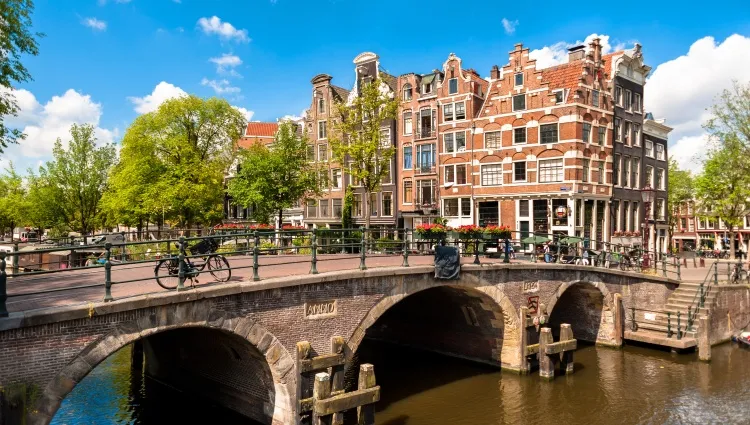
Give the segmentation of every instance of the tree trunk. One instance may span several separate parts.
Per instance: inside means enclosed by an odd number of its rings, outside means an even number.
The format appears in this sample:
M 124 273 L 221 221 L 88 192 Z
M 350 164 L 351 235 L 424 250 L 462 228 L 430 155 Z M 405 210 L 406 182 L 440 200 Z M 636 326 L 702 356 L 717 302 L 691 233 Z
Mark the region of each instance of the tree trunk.
M 367 191 L 365 191 L 365 197 L 363 204 L 365 208 L 364 209 L 363 213 L 365 216 L 365 229 L 369 229 L 370 228 L 371 216 L 370 212 L 371 208 L 370 202 L 371 196 L 371 192 Z
M 281 208 L 279 209 L 278 222 L 278 228 L 280 231 L 283 227 L 283 208 Z
M 733 260 L 735 259 L 735 235 L 734 228 L 730 226 L 729 231 L 729 235 L 730 255 L 730 259 Z

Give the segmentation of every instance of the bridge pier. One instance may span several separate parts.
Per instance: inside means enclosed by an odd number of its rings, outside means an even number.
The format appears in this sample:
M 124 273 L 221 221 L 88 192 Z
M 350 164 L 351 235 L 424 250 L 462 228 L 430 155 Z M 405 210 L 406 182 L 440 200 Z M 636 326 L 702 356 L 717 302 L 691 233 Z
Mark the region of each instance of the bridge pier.
M 539 374 L 542 379 L 554 379 L 555 363 L 553 357 L 546 354 L 547 347 L 553 343 L 552 328 L 543 327 L 539 336 L 539 352 L 537 352 L 539 364 Z

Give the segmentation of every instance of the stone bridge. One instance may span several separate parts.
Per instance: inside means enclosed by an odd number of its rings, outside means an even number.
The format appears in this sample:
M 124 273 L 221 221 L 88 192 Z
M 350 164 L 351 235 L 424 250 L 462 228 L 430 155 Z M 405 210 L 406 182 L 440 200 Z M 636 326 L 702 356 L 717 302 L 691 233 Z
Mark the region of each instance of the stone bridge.
M 125 346 L 140 340 L 145 356 L 146 373 L 171 385 L 211 398 L 216 402 L 268 425 L 298 423 L 298 374 L 295 367 L 297 341 L 310 341 L 314 355 L 330 354 L 332 336 L 343 337 L 348 369 L 355 365 L 357 349 L 365 337 L 378 338 L 477 361 L 520 372 L 526 372 L 525 346 L 536 336 L 525 314 L 528 307 L 545 306 L 552 329 L 559 329 L 559 323 L 571 323 L 575 338 L 613 346 L 622 345 L 623 331 L 622 309 L 632 306 L 660 309 L 679 282 L 669 279 L 619 271 L 569 265 L 490 265 L 463 265 L 460 280 L 435 280 L 433 267 L 385 268 L 270 279 L 259 282 L 244 282 L 121 299 L 113 302 L 29 311 L 0 320 L 0 385 L 20 383 L 39 389 L 39 396 L 28 402 L 28 424 L 49 424 L 63 399 L 98 363 Z

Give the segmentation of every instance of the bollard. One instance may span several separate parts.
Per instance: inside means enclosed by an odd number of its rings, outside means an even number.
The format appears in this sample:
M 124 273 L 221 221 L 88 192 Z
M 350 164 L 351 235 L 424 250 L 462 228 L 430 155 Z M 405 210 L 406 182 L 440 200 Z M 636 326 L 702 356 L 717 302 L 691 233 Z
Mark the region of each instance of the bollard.
M 677 316 L 677 339 L 680 340 L 681 340 L 681 333 L 682 335 L 681 328 L 681 313 L 678 309 Z
M 365 270 L 367 269 L 365 260 L 366 258 L 366 242 L 365 229 L 362 227 L 360 227 L 361 237 L 360 247 L 361 251 L 360 260 L 361 258 L 360 267 L 359 265 L 360 270 Z
M 667 268 L 666 259 L 662 254 L 662 272 L 664 277 L 667 277 Z
M 539 335 L 539 350 L 538 354 L 539 372 L 541 378 L 546 379 L 554 379 L 554 363 L 552 357 L 545 354 L 547 345 L 553 343 L 553 339 L 551 331 L 551 328 L 543 327 Z
M 313 389 L 313 401 L 328 399 L 331 395 L 331 388 L 330 375 L 325 372 L 322 372 L 315 374 Z M 313 425 L 330 425 L 332 420 L 332 415 L 318 416 L 317 412 L 313 412 Z
M 729 260 L 726 264 L 727 266 L 727 283 L 729 283 L 729 279 L 731 276 L 731 268 Z
M 358 380 L 358 390 L 363 390 L 375 387 L 376 381 L 373 364 L 361 364 Z M 358 425 L 375 425 L 375 415 L 374 404 L 368 404 L 358 407 L 357 408 L 357 413 Z
M 667 312 L 667 337 L 670 338 L 671 338 L 672 334 L 671 325 L 671 313 L 669 312 Z
M 318 274 L 317 265 L 317 230 L 313 228 L 311 239 L 311 265 L 310 274 Z
M 574 364 L 573 357 L 575 351 L 571 350 L 560 352 L 561 368 L 564 370 L 565 374 L 572 374 L 574 371 Z M 574 339 L 573 332 L 570 324 L 561 324 L 560 335 L 560 341 L 566 341 Z
M 18 242 L 14 242 L 13 251 L 14 254 L 11 259 L 12 265 L 12 272 L 15 277 L 19 272 L 19 254 L 18 256 L 19 248 L 19 244 Z
M 692 323 L 693 319 L 692 314 L 692 306 L 688 306 L 688 315 L 687 319 L 686 332 L 690 332 L 692 328 Z
M 709 336 L 710 317 L 706 316 L 702 316 L 699 318 L 698 341 L 698 348 L 699 360 L 703 361 L 710 362 L 711 358 L 711 346 Z
M 475 256 L 473 264 L 477 264 L 478 265 L 480 264 L 479 253 L 479 239 L 475 239 L 474 242 L 474 246 Z
M 7 298 L 7 283 L 6 260 L 6 252 L 0 252 L 0 317 L 8 317 L 9 313 L 8 313 L 6 304 Z
M 254 239 L 253 256 L 253 281 L 260 281 L 259 272 L 259 249 L 260 239 L 257 231 L 254 231 L 253 234 Z
M 705 259 L 702 257 L 701 256 L 699 263 L 701 268 L 704 268 L 705 266 Z
M 714 284 L 717 285 L 718 285 L 718 268 L 719 270 L 718 260 L 713 264 L 714 270 Z
M 677 266 L 677 279 L 680 280 L 681 280 L 681 265 L 678 261 Z
M 616 346 L 620 347 L 623 343 L 625 324 L 624 311 L 622 301 L 622 295 L 616 292 L 613 296 L 613 313 L 615 332 L 615 337 L 614 341 Z M 571 331 L 572 334 L 572 328 Z
M 108 242 L 105 245 L 105 262 L 104 266 L 105 280 L 105 291 L 104 302 L 110 302 L 114 300 L 111 293 L 111 284 L 112 286 L 111 277 L 111 269 L 112 265 L 110 260 L 111 258 L 111 250 L 112 244 Z
M 700 297 L 699 302 L 700 308 L 703 308 L 704 306 L 705 295 L 704 288 L 704 284 L 703 280 L 700 284 L 699 288 L 700 290 Z
M 331 394 L 335 396 L 339 393 L 343 393 L 344 389 L 344 378 L 345 369 L 344 365 L 331 366 Z M 345 342 L 342 336 L 333 336 L 331 339 L 331 354 L 343 354 L 344 352 Z M 331 424 L 334 425 L 344 425 L 344 417 L 342 412 L 333 413 Z
M 184 284 L 186 276 L 186 266 L 185 259 L 186 255 L 185 246 L 185 237 L 181 235 L 179 239 L 178 272 L 178 280 L 177 291 L 181 291 L 185 290 Z
M 407 235 L 406 231 L 404 231 L 403 250 L 403 258 L 402 267 L 409 267 L 408 258 L 409 253 L 408 252 L 408 244 Z

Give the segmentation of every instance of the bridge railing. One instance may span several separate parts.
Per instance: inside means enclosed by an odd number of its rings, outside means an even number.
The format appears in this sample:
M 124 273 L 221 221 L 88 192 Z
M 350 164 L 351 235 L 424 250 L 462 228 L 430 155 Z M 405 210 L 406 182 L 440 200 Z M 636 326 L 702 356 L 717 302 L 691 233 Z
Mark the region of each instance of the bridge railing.
M 368 260 L 381 265 L 409 266 L 409 257 L 431 254 L 438 243 L 456 246 L 463 257 L 474 263 L 503 261 L 509 263 L 529 262 L 585 265 L 601 268 L 612 268 L 679 278 L 681 264 L 668 261 L 667 255 L 636 250 L 622 245 L 537 232 L 510 231 L 501 236 L 478 232 L 466 233 L 450 230 L 444 234 L 426 235 L 409 228 L 289 229 L 242 228 L 216 231 L 206 236 L 183 237 L 152 240 L 109 242 L 59 247 L 44 247 L 0 253 L 0 318 L 8 315 L 6 300 L 24 306 L 17 309 L 33 308 L 33 302 L 27 301 L 66 291 L 82 291 L 82 298 L 76 296 L 76 301 L 89 301 L 102 298 L 95 292 L 103 289 L 105 301 L 113 300 L 112 288 L 125 288 L 124 284 L 141 285 L 123 292 L 143 294 L 159 289 L 154 285 L 144 285 L 155 281 L 156 268 L 167 261 L 178 289 L 184 289 L 187 280 L 208 278 L 213 281 L 218 272 L 252 270 L 252 280 L 260 280 L 265 270 L 288 265 L 282 274 L 318 273 L 319 264 L 332 264 L 327 269 L 368 268 Z M 215 242 L 213 253 L 195 252 L 192 248 L 209 240 Z M 214 261 L 213 268 L 206 266 L 207 254 L 212 258 L 219 256 L 227 258 L 226 262 Z M 204 267 L 199 270 L 192 263 L 202 263 Z M 377 261 L 381 258 L 391 259 L 387 261 Z M 423 256 L 422 263 L 429 264 Z M 650 262 L 643 258 L 654 258 Z

